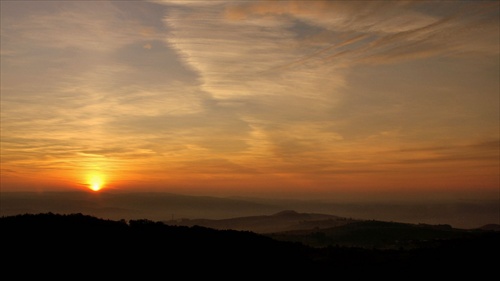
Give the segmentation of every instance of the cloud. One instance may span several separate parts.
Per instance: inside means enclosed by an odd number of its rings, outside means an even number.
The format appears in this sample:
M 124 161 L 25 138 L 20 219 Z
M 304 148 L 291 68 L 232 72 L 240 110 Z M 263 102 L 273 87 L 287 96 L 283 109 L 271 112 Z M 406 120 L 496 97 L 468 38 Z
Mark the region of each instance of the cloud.
M 98 166 L 114 171 L 126 168 L 130 160 L 158 158 L 157 148 L 149 142 L 156 137 L 129 135 L 138 129 L 130 128 L 123 134 L 112 128 L 121 118 L 139 118 L 168 115 L 173 116 L 196 114 L 203 111 L 207 96 L 187 81 L 194 81 L 193 75 L 179 64 L 175 54 L 156 38 L 165 32 L 160 17 L 157 22 L 149 18 L 159 7 L 144 5 L 137 7 L 136 3 L 88 2 L 47 3 L 38 9 L 23 4 L 10 2 L 2 5 L 2 109 L 0 113 L 2 120 L 2 163 L 20 171 L 40 171 L 60 169 L 78 171 L 94 169 Z M 146 17 L 136 16 L 132 17 L 128 6 L 132 6 L 134 12 L 143 12 Z M 144 53 L 144 44 L 152 47 Z
M 113 5 L 104 2 L 99 3 L 95 6 L 78 2 L 72 2 L 70 3 L 65 3 L 57 8 L 61 11 L 57 13 L 44 13 L 44 11 L 36 13 L 31 12 L 31 15 L 24 15 L 25 20 L 21 21 L 11 18 L 5 18 L 7 38 L 15 38 L 14 44 L 23 47 L 26 43 L 34 44 L 40 47 L 67 48 L 78 48 L 102 51 L 119 46 L 130 39 L 128 32 L 115 32 L 118 28 L 111 19 L 116 18 L 117 14 L 117 10 Z M 132 26 L 125 26 L 124 29 L 130 29 Z M 17 37 L 10 33 L 17 32 Z
M 401 153 L 402 159 L 397 163 L 404 164 L 428 164 L 444 162 L 454 163 L 461 162 L 475 162 L 482 167 L 488 166 L 495 167 L 499 165 L 498 160 L 500 156 L 499 152 L 500 140 L 495 140 L 493 141 L 484 141 L 468 144 L 458 145 L 438 146 L 432 147 L 410 148 L 401 149 L 398 151 L 392 151 Z
M 307 66 L 295 68 L 283 67 L 303 54 L 296 46 L 295 34 L 289 30 L 294 22 L 275 20 L 259 19 L 244 21 L 232 21 L 224 17 L 224 6 L 212 6 L 199 9 L 188 6 L 169 8 L 164 20 L 171 32 L 165 41 L 179 52 L 184 60 L 200 77 L 201 89 L 209 94 L 217 103 L 216 110 L 224 110 L 230 114 L 229 118 L 240 120 L 243 124 L 221 134 L 221 138 L 214 142 L 207 136 L 198 145 L 215 148 L 212 143 L 218 143 L 222 146 L 238 148 L 235 154 L 226 154 L 222 157 L 234 163 L 269 173 L 283 172 L 290 162 L 299 165 L 303 155 L 302 150 L 320 151 L 320 146 L 328 146 L 327 142 L 331 138 L 340 138 L 333 132 L 321 134 L 323 127 L 310 123 L 325 119 L 324 115 L 336 102 L 335 91 L 343 85 L 344 75 L 328 64 L 320 69 L 312 69 Z M 231 134 L 241 136 L 241 143 L 232 141 Z M 225 126 L 226 121 L 219 120 L 216 127 Z M 323 142 L 315 140 L 320 133 Z M 308 139 L 304 135 L 315 136 Z M 213 152 L 223 152 L 219 148 Z
M 313 52 L 305 57 L 309 61 L 315 59 L 319 62 L 326 60 L 331 64 L 340 60 L 349 64 L 360 63 L 381 64 L 420 59 L 435 56 L 454 56 L 477 52 L 490 55 L 498 55 L 498 35 L 498 2 L 461 3 L 451 2 L 447 3 L 413 2 L 383 2 L 379 1 L 363 2 L 335 1 L 256 1 L 229 5 L 226 9 L 226 19 L 243 22 L 258 18 L 272 17 L 281 20 L 288 17 L 328 30 L 339 33 L 354 33 L 365 37 L 372 36 L 370 40 L 365 40 L 347 52 L 340 50 L 342 43 L 330 38 L 322 49 Z M 439 12 L 428 12 L 433 9 Z
M 409 9 L 406 4 L 376 1 L 363 2 L 333 1 L 256 1 L 254 2 L 246 2 L 229 6 L 226 10 L 226 18 L 233 20 L 247 20 L 253 17 L 280 16 L 286 16 L 290 15 L 311 24 L 320 26 L 324 28 L 339 31 L 371 32 L 396 33 L 419 28 L 430 24 L 436 21 L 435 17 Z
M 197 9 L 188 5 L 182 8 L 177 7 L 169 9 L 165 21 L 171 31 L 170 35 L 166 39 L 169 45 L 180 53 L 188 65 L 199 74 L 203 89 L 210 93 L 217 99 L 230 99 L 245 96 L 260 96 L 275 95 L 284 92 L 292 94 L 298 91 L 289 91 L 288 87 L 295 88 L 300 87 L 308 90 L 303 91 L 312 94 L 317 92 L 310 86 L 328 83 L 332 89 L 335 84 L 342 83 L 342 74 L 336 74 L 336 70 L 330 64 L 322 70 L 332 74 L 327 81 L 320 77 L 315 81 L 300 78 L 309 76 L 311 69 L 295 69 L 289 72 L 285 72 L 283 67 L 295 62 L 297 58 L 304 55 L 304 50 L 297 48 L 296 34 L 291 30 L 295 22 L 285 19 L 263 19 L 259 18 L 245 21 L 232 21 L 224 18 L 225 6 L 219 5 Z
M 387 107 L 395 98 L 392 92 L 377 91 L 372 98 L 349 104 L 356 96 L 349 92 L 353 88 L 351 74 L 363 65 L 379 65 L 418 61 L 433 57 L 460 56 L 466 53 L 496 54 L 496 49 L 486 43 L 489 34 L 495 37 L 494 12 L 489 12 L 481 3 L 472 5 L 439 4 L 438 12 L 430 12 L 428 4 L 416 2 L 373 2 L 367 3 L 340 1 L 245 1 L 199 7 L 191 3 L 170 5 L 164 20 L 171 32 L 165 41 L 181 54 L 183 59 L 198 75 L 202 90 L 206 92 L 221 106 L 248 124 L 252 131 L 244 138 L 247 146 L 244 154 L 226 158 L 238 163 L 278 172 L 288 170 L 313 172 L 314 169 L 332 170 L 336 166 L 346 164 L 374 161 L 377 153 L 360 148 L 374 140 L 370 136 L 378 135 L 380 140 L 391 137 L 382 133 L 389 131 L 407 133 L 399 127 L 409 124 L 405 122 L 393 127 L 400 119 L 393 117 L 407 109 L 405 105 Z M 473 26 L 481 27 L 482 33 L 465 35 L 461 30 Z M 469 44 L 468 35 L 476 37 L 477 47 Z M 264 156 L 272 160 L 272 164 L 264 164 L 261 160 Z M 358 156 L 350 156 L 345 152 L 356 150 Z M 328 159 L 332 154 L 343 161 L 334 161 Z M 368 84 L 361 91 L 371 92 Z M 353 84 L 367 82 L 365 77 Z M 355 141 L 350 145 L 345 145 L 346 140 Z M 364 167 L 370 171 L 374 167 Z

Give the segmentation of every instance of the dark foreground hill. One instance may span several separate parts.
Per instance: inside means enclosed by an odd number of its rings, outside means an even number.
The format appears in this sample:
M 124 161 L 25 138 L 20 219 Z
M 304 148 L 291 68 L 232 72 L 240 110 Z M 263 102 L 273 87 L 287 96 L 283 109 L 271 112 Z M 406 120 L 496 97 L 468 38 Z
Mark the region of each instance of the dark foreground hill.
M 45 213 L 34 215 L 27 214 L 0 218 L 2 264 L 0 272 L 4 280 L 28 280 L 45 277 L 70 280 L 87 278 L 98 279 L 137 279 L 142 280 L 191 279 L 195 277 L 215 277 L 219 279 L 244 280 L 279 278 L 281 280 L 290 278 L 330 276 L 334 279 L 343 276 L 382 276 L 399 278 L 411 273 L 412 277 L 429 274 L 443 274 L 449 277 L 473 273 L 476 278 L 497 273 L 500 249 L 500 232 L 484 231 L 473 236 L 442 240 L 410 250 L 381 250 L 346 247 L 336 247 L 314 248 L 298 243 L 280 241 L 248 231 L 218 230 L 196 226 L 171 226 L 148 220 L 113 221 L 80 214 L 65 215 Z

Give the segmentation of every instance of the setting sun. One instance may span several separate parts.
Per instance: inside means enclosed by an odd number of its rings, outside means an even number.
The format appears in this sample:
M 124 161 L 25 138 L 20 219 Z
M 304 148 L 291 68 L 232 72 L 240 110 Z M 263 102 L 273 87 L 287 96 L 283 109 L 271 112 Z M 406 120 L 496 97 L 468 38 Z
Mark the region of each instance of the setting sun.
M 104 181 L 102 176 L 100 175 L 91 175 L 89 178 L 88 185 L 89 183 L 89 188 L 94 191 L 98 191 L 102 189 L 104 184 Z

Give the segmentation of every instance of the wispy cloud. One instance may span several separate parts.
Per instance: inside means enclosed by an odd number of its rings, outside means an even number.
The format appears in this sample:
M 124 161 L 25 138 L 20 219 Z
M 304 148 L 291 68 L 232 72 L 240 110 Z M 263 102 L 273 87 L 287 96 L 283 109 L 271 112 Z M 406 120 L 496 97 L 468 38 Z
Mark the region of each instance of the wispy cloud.
M 245 2 L 229 6 L 226 10 L 226 14 L 227 18 L 235 20 L 247 20 L 253 17 L 282 16 L 286 16 L 290 15 L 308 23 L 332 30 L 342 31 L 396 33 L 410 30 L 422 27 L 430 24 L 436 21 L 435 17 L 424 13 L 409 9 L 410 3 L 397 3 L 374 1 L 363 2 L 331 1 L 256 1 L 252 2 Z
M 46 2 L 37 4 L 32 9 L 28 6 L 23 7 L 14 3 L 1 4 L 8 10 L 11 6 L 19 13 L 10 17 L 6 11 L 3 21 L 2 35 L 7 47 L 14 46 L 21 50 L 26 49 L 31 51 L 34 44 L 39 48 L 54 48 L 61 49 L 72 48 L 102 52 L 110 51 L 144 38 L 152 39 L 159 35 L 152 26 L 148 26 L 133 19 L 122 20 L 126 15 L 121 7 L 112 2 L 89 2 L 74 1 L 62 3 Z
M 344 42 L 339 42 L 330 36 L 329 41 L 325 41 L 325 47 L 305 57 L 311 59 L 316 58 L 324 63 L 324 59 L 347 60 L 350 65 L 357 62 L 372 63 L 388 63 L 437 56 L 461 55 L 470 52 L 475 52 L 498 55 L 497 41 L 486 34 L 493 34 L 499 30 L 495 19 L 498 15 L 498 3 L 490 2 L 469 3 L 461 2 L 450 3 L 402 2 L 396 3 L 375 1 L 371 2 L 325 1 L 256 1 L 231 5 L 226 10 L 226 18 L 236 21 L 245 21 L 273 17 L 284 20 L 288 17 L 327 30 L 339 33 L 357 33 L 356 38 L 372 36 L 345 53 L 342 49 Z M 431 12 L 433 9 L 440 12 Z

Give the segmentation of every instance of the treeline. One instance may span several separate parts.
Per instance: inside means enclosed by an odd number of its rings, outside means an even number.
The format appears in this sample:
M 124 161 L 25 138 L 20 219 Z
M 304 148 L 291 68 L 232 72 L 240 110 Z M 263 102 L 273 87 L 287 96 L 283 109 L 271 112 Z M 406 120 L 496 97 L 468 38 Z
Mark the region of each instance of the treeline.
M 2 268 L 0 274 L 16 277 L 3 280 L 31 280 L 32 275 L 45 276 L 67 276 L 68 281 L 77 276 L 94 275 L 98 277 L 129 278 L 134 276 L 144 280 L 174 279 L 167 277 L 176 272 L 182 274 L 183 280 L 202 275 L 235 280 L 274 276 L 281 278 L 331 275 L 331 277 L 382 274 L 387 276 L 411 272 L 415 274 L 442 273 L 452 276 L 474 271 L 477 277 L 497 271 L 500 249 L 500 237 L 498 232 L 485 232 L 473 238 L 436 241 L 413 250 L 382 250 L 339 247 L 313 248 L 297 243 L 279 241 L 249 231 L 219 230 L 202 227 L 172 226 L 149 220 L 111 221 L 81 214 L 66 215 L 46 213 L 42 214 L 27 214 L 0 218 Z

